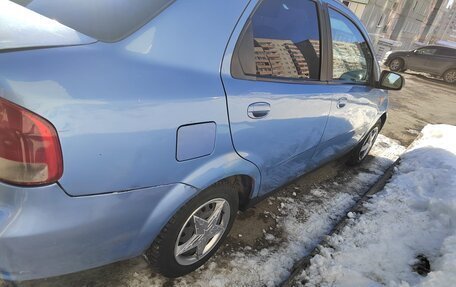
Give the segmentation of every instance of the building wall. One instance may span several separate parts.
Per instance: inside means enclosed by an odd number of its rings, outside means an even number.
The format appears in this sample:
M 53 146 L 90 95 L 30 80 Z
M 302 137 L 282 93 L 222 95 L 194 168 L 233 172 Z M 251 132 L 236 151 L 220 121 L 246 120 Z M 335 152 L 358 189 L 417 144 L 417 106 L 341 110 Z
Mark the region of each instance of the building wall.
M 342 1 L 353 11 L 354 11 L 364 24 L 371 37 L 374 44 L 376 45 L 381 38 L 389 38 L 391 34 L 392 29 L 397 21 L 397 16 L 394 17 L 395 13 L 393 12 L 399 10 L 401 0 L 368 0 L 363 4 L 352 1 L 356 0 L 350 0 L 348 1 Z M 362 15 L 359 15 L 358 11 L 362 11 Z
M 440 11 L 439 17 L 432 34 L 428 35 L 426 39 L 430 42 L 434 43 L 438 41 L 445 41 L 456 42 L 456 3 L 452 7 L 448 6 L 444 6 Z
M 434 43 L 440 40 L 449 41 L 456 41 L 456 4 L 451 7 L 448 6 L 451 0 L 369 0 L 359 4 L 360 0 L 341 1 L 357 14 L 366 27 L 375 45 L 379 44 L 379 40 L 387 39 L 396 41 L 398 45 L 393 49 L 411 49 L 424 44 L 430 43 Z
M 444 3 L 446 5 L 449 0 L 433 0 L 432 7 L 432 13 L 431 11 L 429 18 L 428 16 L 427 22 L 420 37 L 420 42 L 426 43 L 426 39 L 428 38 L 428 35 L 432 35 L 438 23 L 439 15 L 440 17 L 442 7 L 444 7 Z
M 343 1 L 358 17 L 359 18 L 361 19 L 362 15 L 363 15 L 366 4 L 364 3 L 353 2 L 347 1 Z
M 377 37 L 382 37 L 387 33 L 393 11 L 397 5 L 397 0 L 372 0 L 367 4 L 361 19 L 361 20 L 365 25 L 368 31 L 372 36 Z
M 422 32 L 433 9 L 433 4 L 435 4 L 435 0 L 431 1 L 427 0 L 407 0 L 400 2 L 399 9 L 393 12 L 393 18 L 398 19 L 391 32 L 390 39 L 402 42 L 401 49 L 412 49 L 418 41 Z

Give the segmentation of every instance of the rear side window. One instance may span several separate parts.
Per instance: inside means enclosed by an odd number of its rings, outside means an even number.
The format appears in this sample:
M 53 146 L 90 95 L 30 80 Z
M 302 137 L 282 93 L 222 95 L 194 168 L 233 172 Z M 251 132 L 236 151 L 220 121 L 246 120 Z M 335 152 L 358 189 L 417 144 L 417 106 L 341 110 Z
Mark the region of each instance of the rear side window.
M 373 56 L 364 37 L 353 22 L 337 11 L 330 9 L 329 12 L 331 26 L 332 42 L 333 64 L 333 79 L 359 83 L 366 83 L 370 81 L 371 72 L 373 68 Z
M 233 76 L 240 77 L 247 75 L 262 78 L 295 79 L 311 79 L 318 80 L 320 75 L 320 38 L 317 7 L 314 2 L 306 0 L 263 0 L 250 18 L 237 45 L 232 67 L 237 66 L 232 71 Z
M 438 53 L 440 55 L 445 56 L 456 57 L 456 49 L 446 48 L 439 48 Z
M 114 42 L 122 39 L 139 29 L 173 2 L 175 0 L 14 0 L 12 1 L 49 18 L 54 19 L 63 24 L 77 31 L 96 39 L 106 42 Z

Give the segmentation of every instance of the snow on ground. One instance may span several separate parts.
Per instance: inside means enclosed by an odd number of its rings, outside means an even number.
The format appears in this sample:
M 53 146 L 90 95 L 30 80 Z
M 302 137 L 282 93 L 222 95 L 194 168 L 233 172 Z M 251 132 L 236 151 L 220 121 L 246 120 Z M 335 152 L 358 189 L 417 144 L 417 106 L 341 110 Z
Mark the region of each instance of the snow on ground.
M 395 170 L 395 174 L 385 188 L 364 204 L 367 211 L 360 215 L 354 215 L 340 233 L 332 236 L 329 240 L 329 247 L 321 247 L 319 253 L 311 259 L 311 264 L 301 275 L 300 281 L 307 286 L 456 286 L 456 126 L 442 125 L 428 125 L 423 129 L 422 134 L 401 157 L 401 163 Z M 430 261 L 431 271 L 425 278 L 414 272 L 412 266 L 416 263 L 418 255 L 424 256 Z
M 294 263 L 309 253 L 346 213 L 363 194 L 384 172 L 398 157 L 405 149 L 395 141 L 380 135 L 376 145 L 370 153 L 376 157 L 363 167 L 364 171 L 356 171 L 356 175 L 348 175 L 349 171 L 354 171 L 348 169 L 346 177 L 342 177 L 341 182 L 334 181 L 323 187 L 313 189 L 296 197 L 296 193 L 285 196 L 278 195 L 277 199 L 281 202 L 278 214 L 268 214 L 276 219 L 277 223 L 284 231 L 281 238 L 276 240 L 281 244 L 272 244 L 268 247 L 258 250 L 248 246 L 240 250 L 235 250 L 230 254 L 218 257 L 209 264 L 208 268 L 204 268 L 195 273 L 173 282 L 174 285 L 205 286 L 276 286 L 287 278 Z M 274 241 L 272 234 L 265 232 L 265 238 Z

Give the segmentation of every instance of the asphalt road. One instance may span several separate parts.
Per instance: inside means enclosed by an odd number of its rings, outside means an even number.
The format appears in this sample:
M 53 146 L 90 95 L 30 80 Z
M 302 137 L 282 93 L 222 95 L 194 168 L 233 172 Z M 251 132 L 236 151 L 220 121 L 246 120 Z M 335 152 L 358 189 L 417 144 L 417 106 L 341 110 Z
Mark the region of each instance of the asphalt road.
M 390 93 L 390 97 L 389 118 L 382 132 L 386 136 L 400 141 L 403 145 L 408 146 L 414 140 L 421 130 L 427 124 L 445 124 L 456 125 L 456 85 L 447 84 L 441 80 L 433 78 L 424 74 L 406 71 L 403 75 L 406 81 L 405 86 L 401 91 L 394 91 Z

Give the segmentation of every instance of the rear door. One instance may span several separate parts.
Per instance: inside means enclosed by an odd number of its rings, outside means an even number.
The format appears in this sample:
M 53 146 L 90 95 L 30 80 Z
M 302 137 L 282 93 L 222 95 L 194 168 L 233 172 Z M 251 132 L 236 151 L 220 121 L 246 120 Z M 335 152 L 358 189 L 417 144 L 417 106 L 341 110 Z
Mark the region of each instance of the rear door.
M 456 57 L 456 50 L 454 49 L 443 47 L 438 47 L 436 50 L 435 54 L 431 57 L 428 58 L 426 64 L 427 69 L 426 71 L 437 75 L 441 75 L 448 69 L 452 62 L 454 66 L 454 64 Z
M 302 174 L 311 167 L 311 159 L 323 135 L 331 105 L 332 97 L 328 93 L 328 85 L 320 78 L 322 56 L 321 47 L 325 42 L 321 35 L 318 13 L 320 7 L 315 1 L 305 0 L 264 0 L 259 3 L 244 22 L 243 28 L 237 27 L 234 33 L 236 45 L 230 43 L 223 63 L 222 78 L 226 91 L 231 130 L 234 147 L 241 156 L 257 165 L 261 171 L 262 179 L 260 194 L 273 190 L 290 180 Z
M 409 55 L 406 60 L 408 68 L 418 71 L 428 71 L 429 69 L 428 64 L 431 60 L 435 58 L 435 55 L 437 51 L 437 48 L 433 47 L 426 47 L 415 50 L 415 52 Z
M 329 85 L 333 91 L 333 102 L 326 130 L 319 148 L 314 157 L 315 162 L 327 161 L 353 148 L 380 116 L 379 111 L 379 104 L 386 99 L 386 92 L 375 88 L 374 68 L 376 68 L 372 51 L 367 38 L 354 20 L 342 10 L 329 6 L 327 12 L 331 38 L 330 75 Z

